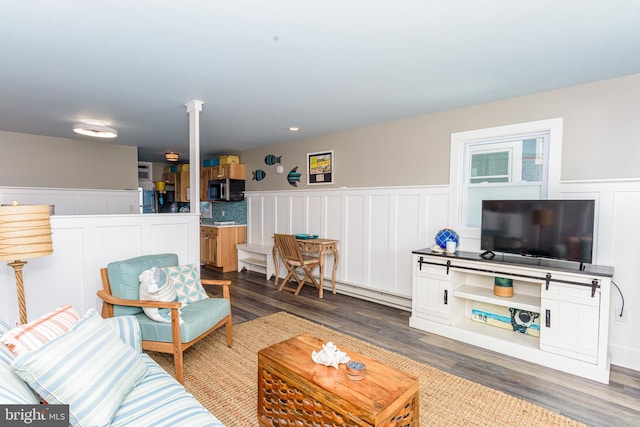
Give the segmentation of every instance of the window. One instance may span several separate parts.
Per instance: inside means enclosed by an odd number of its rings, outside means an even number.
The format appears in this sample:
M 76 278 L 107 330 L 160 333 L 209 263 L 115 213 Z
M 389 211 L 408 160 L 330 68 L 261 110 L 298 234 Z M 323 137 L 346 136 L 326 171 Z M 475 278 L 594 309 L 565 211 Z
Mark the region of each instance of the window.
M 464 144 L 465 167 L 463 173 L 464 180 L 462 184 L 462 201 L 464 208 L 462 212 L 462 227 L 480 227 L 482 199 L 535 199 L 546 198 L 546 190 L 547 152 L 549 133 L 545 132 L 540 134 L 530 135 L 518 135 L 510 137 L 506 140 L 502 139 L 491 140 L 469 141 Z
M 461 236 L 479 240 L 479 229 L 481 222 L 481 208 L 482 200 L 493 199 L 533 199 L 550 198 L 557 194 L 555 189 L 560 180 L 560 157 L 562 141 L 562 118 L 554 119 L 455 133 L 451 136 L 451 149 L 450 182 L 451 198 L 449 207 L 450 217 L 450 226 L 455 228 Z

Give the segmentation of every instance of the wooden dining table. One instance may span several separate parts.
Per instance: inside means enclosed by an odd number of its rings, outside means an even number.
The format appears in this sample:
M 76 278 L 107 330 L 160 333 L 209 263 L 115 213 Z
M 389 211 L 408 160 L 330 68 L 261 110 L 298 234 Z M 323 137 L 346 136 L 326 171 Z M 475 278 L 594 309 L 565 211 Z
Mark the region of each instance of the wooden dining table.
M 317 254 L 319 261 L 319 298 L 323 298 L 323 282 L 325 262 L 325 255 L 333 255 L 334 260 L 333 265 L 331 282 L 332 284 L 332 293 L 336 294 L 335 281 L 339 257 L 338 246 L 339 240 L 333 239 L 315 238 L 313 239 L 297 239 L 300 248 L 304 254 L 313 255 Z M 277 246 L 276 248 L 275 245 L 272 252 L 274 261 L 275 269 L 276 285 L 279 277 L 279 267 Z

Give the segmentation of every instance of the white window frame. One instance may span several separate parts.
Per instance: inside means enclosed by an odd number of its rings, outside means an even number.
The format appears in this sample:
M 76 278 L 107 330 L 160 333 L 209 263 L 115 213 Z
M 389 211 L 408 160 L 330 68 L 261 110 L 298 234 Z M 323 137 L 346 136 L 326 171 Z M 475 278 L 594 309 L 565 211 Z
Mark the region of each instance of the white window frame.
M 489 128 L 460 132 L 451 134 L 450 161 L 450 176 L 449 189 L 450 193 L 449 206 L 449 222 L 447 226 L 456 230 L 460 236 L 460 246 L 462 250 L 480 251 L 480 228 L 463 227 L 462 218 L 462 188 L 466 163 L 464 145 L 469 142 L 475 142 L 483 140 L 492 140 L 528 134 L 548 132 L 549 136 L 547 181 L 546 198 L 558 198 L 561 172 L 561 161 L 563 130 L 563 118 L 550 119 Z

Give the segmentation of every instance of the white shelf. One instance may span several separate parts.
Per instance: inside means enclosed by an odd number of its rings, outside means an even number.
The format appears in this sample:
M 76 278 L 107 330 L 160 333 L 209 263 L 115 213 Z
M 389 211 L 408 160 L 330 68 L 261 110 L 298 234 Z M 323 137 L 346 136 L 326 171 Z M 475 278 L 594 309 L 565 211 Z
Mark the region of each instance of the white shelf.
M 533 349 L 539 349 L 539 337 L 518 332 L 490 325 L 475 321 L 469 318 L 465 317 L 455 324 L 454 327 L 463 329 L 469 333 L 474 333 L 486 338 L 487 337 L 502 341 L 508 345 L 512 345 L 514 344 L 529 347 Z
M 267 263 L 265 259 L 257 258 L 252 258 L 251 257 L 247 258 L 239 259 L 239 263 L 240 262 L 248 264 L 256 265 L 264 267 L 267 267 Z
M 275 267 L 272 252 L 272 246 L 246 244 L 248 243 L 244 243 L 236 245 L 238 254 L 238 271 L 246 270 L 264 272 L 268 280 L 275 274 Z
M 493 290 L 489 288 L 467 285 L 466 285 L 454 290 L 454 296 L 460 298 L 483 302 L 505 307 L 511 307 L 533 312 L 540 313 L 541 308 L 540 297 L 531 295 L 515 294 L 511 297 L 507 298 L 494 295 Z

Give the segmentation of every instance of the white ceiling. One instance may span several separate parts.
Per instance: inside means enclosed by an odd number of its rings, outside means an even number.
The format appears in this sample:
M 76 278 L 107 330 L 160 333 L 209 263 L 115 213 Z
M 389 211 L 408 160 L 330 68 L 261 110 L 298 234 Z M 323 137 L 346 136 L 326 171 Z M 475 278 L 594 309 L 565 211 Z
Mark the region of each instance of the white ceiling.
M 140 160 L 162 161 L 164 151 L 178 151 L 184 160 L 188 155 L 188 117 L 184 103 L 196 99 L 204 102 L 201 118 L 201 156 L 226 153 L 485 102 L 640 72 L 640 0 L 542 0 L 525 2 L 517 0 L 322 0 L 172 0 L 0 0 L 0 130 L 85 140 L 71 131 L 73 124 L 84 118 L 107 120 L 120 133 L 113 143 L 138 146 Z M 300 126 L 300 133 L 287 132 L 288 126 Z

